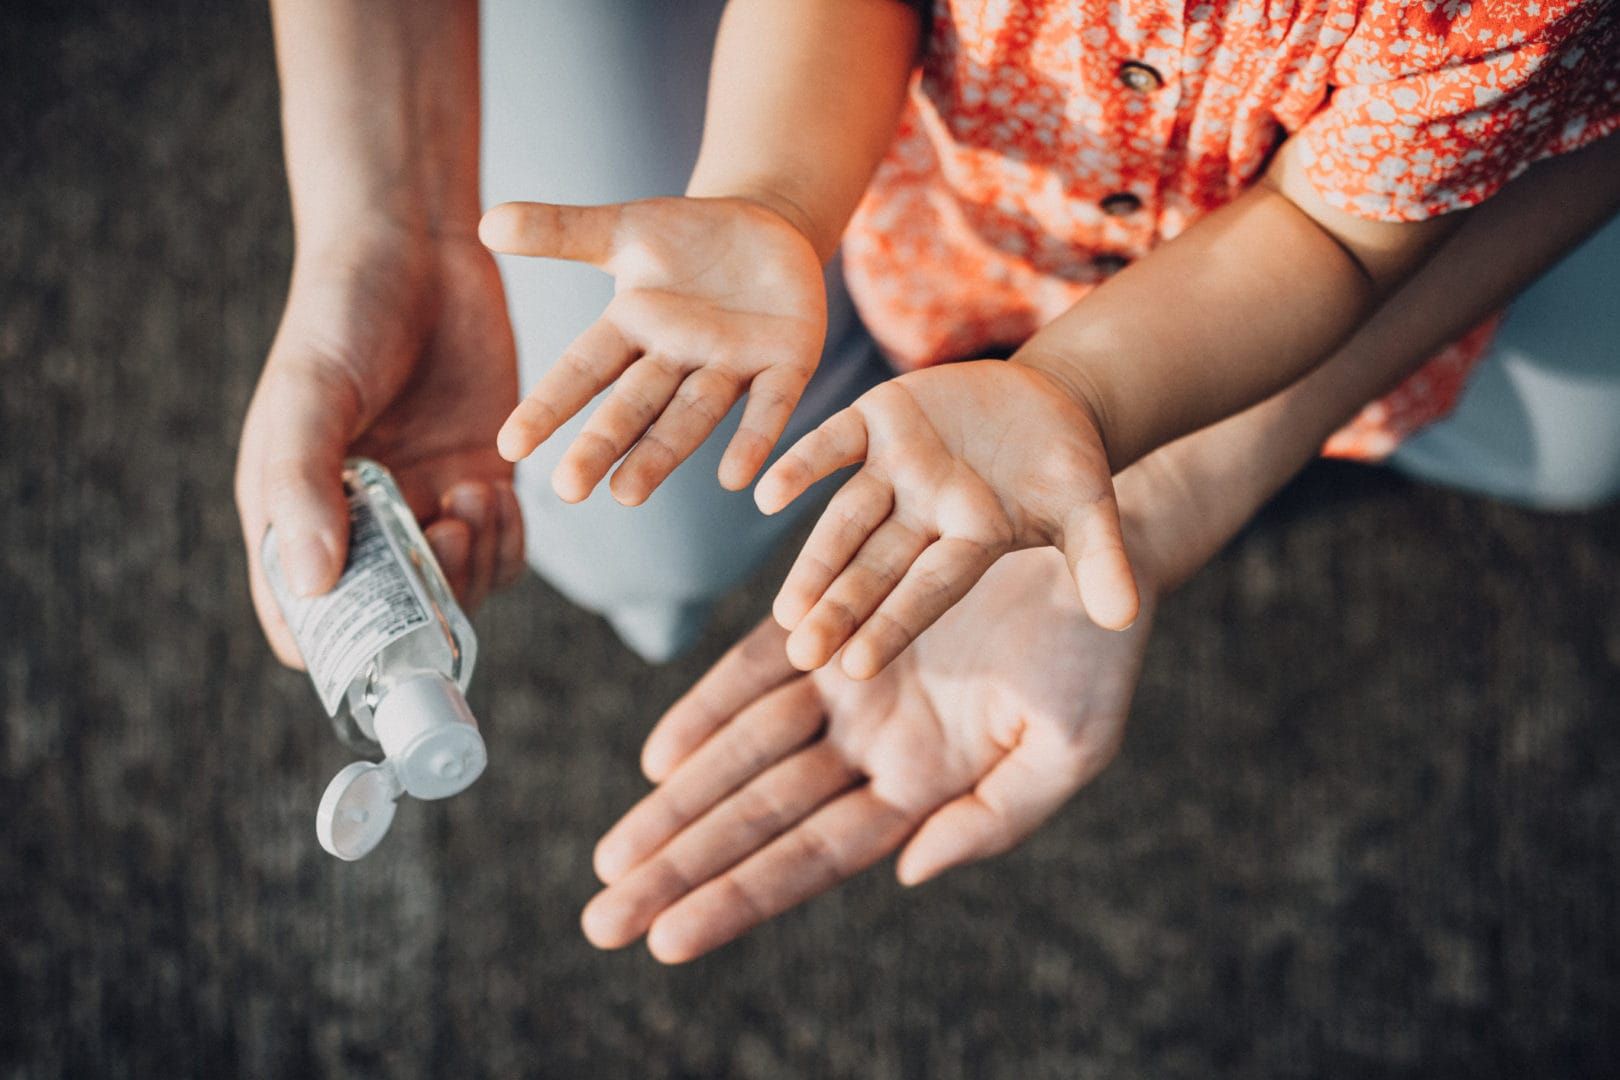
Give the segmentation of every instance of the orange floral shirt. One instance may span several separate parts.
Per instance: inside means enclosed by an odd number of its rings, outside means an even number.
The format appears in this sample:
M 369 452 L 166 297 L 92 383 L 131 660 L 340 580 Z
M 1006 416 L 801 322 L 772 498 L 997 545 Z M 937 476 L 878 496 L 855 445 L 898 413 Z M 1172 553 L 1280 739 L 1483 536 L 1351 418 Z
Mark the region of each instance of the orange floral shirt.
M 1620 127 L 1620 4 L 1591 0 L 937 0 L 924 65 L 912 88 L 901 129 L 845 239 L 845 266 L 851 293 L 873 334 L 898 366 L 909 369 L 1020 343 L 1111 274 L 1246 190 L 1284 138 L 1301 140 L 1307 176 L 1330 204 L 1360 217 L 1409 222 L 1478 204 L 1538 159 L 1573 150 Z M 1448 412 L 1471 368 L 1488 347 L 1493 320 L 1434 358 L 1328 442 L 1327 453 L 1382 457 L 1405 435 Z

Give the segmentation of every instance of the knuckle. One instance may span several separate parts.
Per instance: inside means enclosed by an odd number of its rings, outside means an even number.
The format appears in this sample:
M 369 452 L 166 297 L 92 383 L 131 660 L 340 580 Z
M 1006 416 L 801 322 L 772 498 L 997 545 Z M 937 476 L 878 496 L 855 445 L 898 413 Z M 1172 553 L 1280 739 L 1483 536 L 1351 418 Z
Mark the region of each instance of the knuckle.
M 570 348 L 561 354 L 555 367 L 562 375 L 576 380 L 594 378 L 597 366 L 593 359 L 578 349 Z M 539 400 L 532 397 L 530 400 Z
M 784 805 L 756 786 L 751 785 L 738 792 L 734 809 L 740 822 L 748 832 L 773 834 L 779 830 L 785 819 Z
M 309 465 L 301 459 L 281 457 L 272 459 L 265 464 L 261 479 L 263 494 L 267 504 L 273 508 L 284 505 L 303 496 L 308 489 L 310 478 Z
M 729 894 L 732 905 L 745 913 L 744 923 L 748 925 L 756 925 L 765 921 L 771 916 L 772 910 L 768 900 L 752 880 L 743 878 L 735 873 L 729 873 L 720 880 L 720 887 Z
M 819 603 L 816 622 L 840 636 L 845 635 L 857 626 L 861 621 L 855 610 L 850 604 L 838 597 L 825 596 Z
M 879 653 L 885 655 L 893 655 L 909 646 L 918 634 L 914 630 L 886 613 L 879 612 L 874 615 L 863 630 L 863 634 L 869 634 Z
M 817 870 L 816 878 L 824 885 L 843 877 L 843 862 L 837 846 L 817 827 L 807 823 L 795 833 L 799 857 L 805 863 Z
M 616 460 L 621 451 L 617 445 L 603 434 L 597 431 L 586 430 L 580 433 L 569 453 L 576 463 L 597 465 Z
M 654 469 L 673 467 L 680 460 L 678 452 L 658 433 L 649 432 L 638 441 L 635 450 L 637 457 L 648 466 Z

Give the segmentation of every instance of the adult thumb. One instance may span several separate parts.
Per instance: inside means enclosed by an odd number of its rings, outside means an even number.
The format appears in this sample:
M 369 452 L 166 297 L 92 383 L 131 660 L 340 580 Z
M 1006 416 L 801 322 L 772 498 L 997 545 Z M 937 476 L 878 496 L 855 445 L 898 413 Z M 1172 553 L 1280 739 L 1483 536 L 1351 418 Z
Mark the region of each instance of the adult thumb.
M 264 427 L 255 433 L 258 466 L 257 503 L 265 528 L 275 529 L 278 559 L 288 584 L 300 595 L 318 595 L 332 588 L 341 573 L 348 545 L 348 511 L 341 478 L 344 457 L 360 408 L 357 392 L 349 379 L 315 362 L 268 365 L 253 407 Z M 250 545 L 263 542 L 263 528 L 257 537 L 249 536 Z
M 479 226 L 479 239 L 491 250 L 502 253 L 584 262 L 606 270 L 615 250 L 615 236 L 622 209 L 621 205 L 577 206 L 531 202 L 507 202 L 485 212 Z

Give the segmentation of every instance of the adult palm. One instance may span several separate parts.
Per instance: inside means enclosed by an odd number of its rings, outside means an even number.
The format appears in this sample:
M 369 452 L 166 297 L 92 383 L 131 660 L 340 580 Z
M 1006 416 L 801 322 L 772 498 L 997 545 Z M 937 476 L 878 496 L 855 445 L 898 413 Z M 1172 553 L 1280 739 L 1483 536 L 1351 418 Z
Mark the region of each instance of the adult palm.
M 666 963 L 692 959 L 867 867 L 904 844 L 896 870 L 902 883 L 917 884 L 957 864 L 1003 852 L 1025 838 L 1116 754 L 1146 642 L 1151 609 L 1126 633 L 1099 630 L 1081 609 L 1061 553 L 1049 548 L 1016 553 L 1001 560 L 964 599 L 875 679 L 855 682 L 834 665 L 803 675 L 784 656 L 785 631 L 768 620 L 723 658 L 658 724 L 643 749 L 643 769 L 658 786 L 610 830 L 597 847 L 595 868 L 607 887 L 588 904 L 582 919 L 587 938 L 601 947 L 621 947 L 646 934 L 651 952 Z

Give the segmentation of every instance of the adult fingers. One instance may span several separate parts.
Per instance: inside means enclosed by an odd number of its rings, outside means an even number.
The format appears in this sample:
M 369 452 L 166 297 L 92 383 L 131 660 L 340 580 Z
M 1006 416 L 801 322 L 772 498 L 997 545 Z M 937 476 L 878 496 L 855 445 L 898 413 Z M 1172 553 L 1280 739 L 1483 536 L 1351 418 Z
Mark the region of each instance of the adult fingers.
M 835 799 L 732 869 L 694 890 L 657 917 L 648 931 L 648 948 L 656 958 L 665 963 L 683 963 L 732 940 L 753 927 L 851 877 L 893 850 L 915 826 L 913 816 L 881 799 L 866 784 Z
M 512 585 L 521 578 L 526 566 L 525 557 L 525 532 L 521 509 L 511 484 L 503 482 L 495 485 L 498 501 L 498 525 L 500 537 L 497 547 L 497 557 L 495 577 L 495 587 L 502 588 Z
M 348 536 L 348 516 L 341 478 L 343 455 L 360 410 L 359 397 L 351 381 L 312 358 L 304 361 L 274 360 L 266 367 L 250 410 L 237 471 L 236 497 L 248 556 L 252 592 L 260 620 L 280 659 L 297 664 L 297 650 L 269 587 L 262 556 L 267 530 L 274 529 L 278 569 L 288 588 L 300 595 L 319 595 L 334 585 L 343 568 Z
M 820 742 L 772 766 L 682 832 L 595 897 L 581 915 L 586 937 L 600 948 L 620 948 L 646 933 L 655 917 L 695 889 L 763 847 L 858 779 L 858 774 L 829 743 Z
M 497 434 L 496 445 L 501 456 L 511 462 L 523 459 L 577 413 L 636 360 L 637 349 L 613 322 L 611 305 L 604 315 L 579 335 L 511 413 Z
M 813 670 L 825 664 L 873 614 L 929 544 L 930 538 L 892 517 L 871 534 L 847 566 L 794 629 L 786 645 L 789 659 L 802 670 Z
M 469 538 L 466 571 L 462 589 L 456 594 L 464 607 L 470 614 L 486 599 L 494 584 L 499 542 L 498 497 L 491 485 L 481 481 L 468 481 L 453 486 L 441 499 L 441 515 L 455 518 L 466 524 Z
M 851 407 L 836 413 L 802 438 L 768 469 L 755 488 L 755 503 L 765 514 L 774 514 L 790 503 L 817 481 L 866 457 L 868 440 L 865 419 L 859 411 Z
M 615 497 L 625 505 L 639 505 L 684 461 L 696 450 L 721 422 L 742 393 L 742 383 L 738 376 L 721 367 L 702 367 L 688 375 L 677 390 L 669 406 L 631 450 L 614 476 L 612 486 Z
M 893 507 L 894 498 L 892 486 L 871 470 L 863 468 L 840 488 L 821 515 L 783 582 L 773 603 L 773 616 L 782 627 L 792 630 L 811 609 L 874 531 L 887 519 Z
M 960 538 L 943 538 L 934 542 L 918 557 L 895 588 L 849 642 L 841 659 L 842 670 L 852 678 L 862 680 L 874 677 L 975 585 L 999 555 L 984 544 Z
M 1116 743 L 1097 749 L 1069 745 L 1057 734 L 1036 738 L 1026 729 L 1025 737 L 982 778 L 973 790 L 951 801 L 929 816 L 903 850 L 896 866 L 897 878 L 905 885 L 917 885 L 954 866 L 999 854 L 1015 846 L 1047 820 L 1062 804 L 1112 760 Z
M 1114 630 L 1125 629 L 1133 623 L 1139 611 L 1139 596 L 1126 552 L 1116 500 L 1110 484 L 1100 495 L 1074 508 L 1065 521 L 1062 546 L 1088 616 L 1101 628 Z
M 423 532 L 453 593 L 460 598 L 467 595 L 471 581 L 470 557 L 473 544 L 472 532 L 467 522 L 455 517 L 449 517 L 433 522 Z
M 779 686 L 743 709 L 733 721 L 682 762 L 676 770 L 614 825 L 596 846 L 593 863 L 599 879 L 610 885 L 738 788 L 805 743 L 820 729 L 823 717 L 816 691 L 805 679 Z
M 484 214 L 479 225 L 479 238 L 490 249 L 500 253 L 578 261 L 607 269 L 616 250 L 615 237 L 621 219 L 622 205 L 577 206 L 529 202 L 508 202 L 496 206 Z
M 720 483 L 729 490 L 740 490 L 748 485 L 763 465 L 785 430 L 813 372 L 789 365 L 779 365 L 772 367 L 755 378 L 749 388 L 746 404 L 740 423 L 722 458 L 719 468 Z
M 676 702 L 663 715 L 645 741 L 640 763 L 645 776 L 654 783 L 662 782 L 683 760 L 746 706 L 800 673 L 788 662 L 784 647 L 787 633 L 767 618 L 733 647 Z

